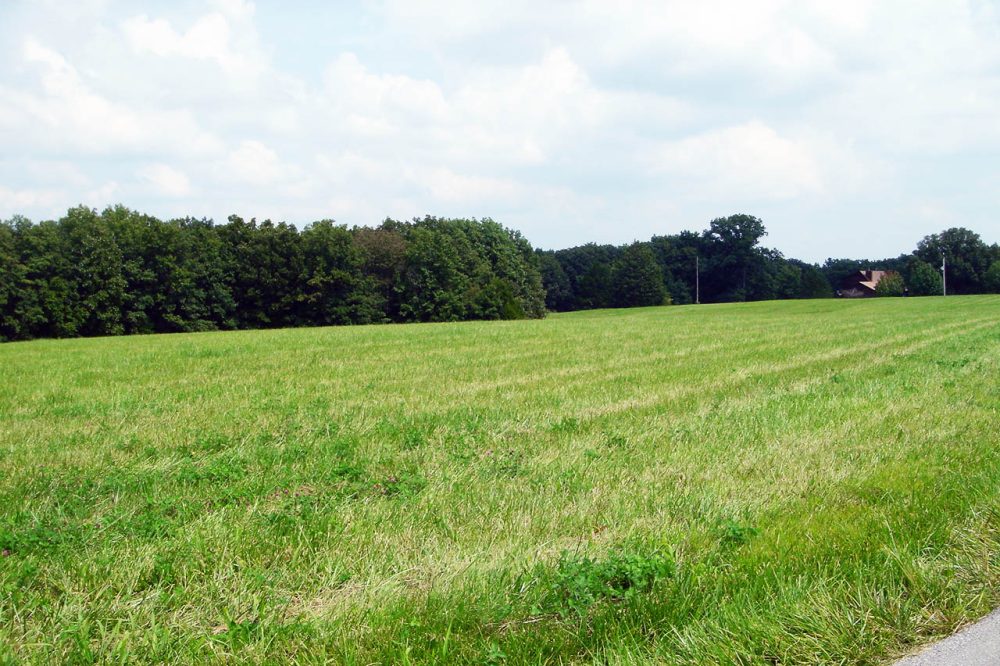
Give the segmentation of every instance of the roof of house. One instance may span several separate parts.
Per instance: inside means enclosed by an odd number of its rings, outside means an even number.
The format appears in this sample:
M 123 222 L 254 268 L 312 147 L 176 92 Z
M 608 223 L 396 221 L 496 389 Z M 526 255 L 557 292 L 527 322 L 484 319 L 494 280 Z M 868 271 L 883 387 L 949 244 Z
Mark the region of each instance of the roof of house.
M 869 270 L 865 271 L 858 271 L 864 278 L 863 280 L 859 280 L 857 284 L 868 288 L 872 290 L 875 290 L 878 284 L 888 271 L 874 270 Z

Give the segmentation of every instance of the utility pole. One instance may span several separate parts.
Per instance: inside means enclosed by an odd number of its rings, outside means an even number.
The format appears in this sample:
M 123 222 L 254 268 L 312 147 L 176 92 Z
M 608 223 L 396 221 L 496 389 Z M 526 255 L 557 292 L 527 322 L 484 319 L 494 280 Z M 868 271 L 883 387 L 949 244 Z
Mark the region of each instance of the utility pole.
M 700 305 L 700 270 L 699 257 L 696 253 L 696 298 L 695 303 Z
M 941 267 L 942 279 L 942 295 L 945 296 L 947 295 L 946 282 L 946 256 L 942 253 L 942 263 Z

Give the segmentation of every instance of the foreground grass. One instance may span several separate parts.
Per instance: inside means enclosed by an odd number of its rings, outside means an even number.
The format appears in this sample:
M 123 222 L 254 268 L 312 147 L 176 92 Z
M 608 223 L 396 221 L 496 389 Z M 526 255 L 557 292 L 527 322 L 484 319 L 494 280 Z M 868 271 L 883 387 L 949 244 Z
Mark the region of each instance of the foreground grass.
M 0 346 L 0 662 L 280 661 L 351 663 L 877 663 L 978 616 L 1000 602 L 1000 297 L 793 302 L 578 313 L 540 321 L 288 330 L 19 343 Z

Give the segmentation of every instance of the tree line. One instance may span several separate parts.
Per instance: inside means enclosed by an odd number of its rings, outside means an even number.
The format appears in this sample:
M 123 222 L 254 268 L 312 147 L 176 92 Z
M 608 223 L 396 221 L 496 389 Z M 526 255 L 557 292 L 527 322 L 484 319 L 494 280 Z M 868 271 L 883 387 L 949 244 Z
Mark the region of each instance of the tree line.
M 714 219 L 703 232 L 684 231 L 622 246 L 589 244 L 561 250 L 534 250 L 522 235 L 489 219 L 447 219 L 428 216 L 410 221 L 386 220 L 378 227 L 351 227 L 324 220 L 303 227 L 231 216 L 224 225 L 192 217 L 163 221 L 119 205 L 99 212 L 80 206 L 59 219 L 34 223 L 20 216 L 0 223 L 0 340 L 323 325 L 531 318 L 543 317 L 546 312 L 597 308 L 778 299 L 832 297 L 843 280 L 855 271 L 872 268 L 896 272 L 879 287 L 880 294 L 935 294 L 941 292 L 940 260 L 947 256 L 949 294 L 1000 292 L 1000 247 L 987 245 L 971 230 L 956 228 L 923 238 L 912 253 L 881 260 L 829 259 L 822 265 L 804 263 L 760 244 L 767 232 L 761 219 L 747 214 Z
M 544 293 L 532 246 L 518 233 L 490 220 L 425 218 L 406 222 L 387 220 L 379 226 L 350 228 L 324 219 L 299 230 L 290 224 L 230 217 L 225 224 L 190 218 L 162 221 L 118 205 L 100 212 L 84 207 L 71 208 L 61 219 L 34 224 L 21 216 L 0 224 L 0 339 L 13 340 L 36 338 L 391 322 L 456 321 L 466 319 L 506 319 L 545 316 Z
M 832 297 L 847 277 L 860 270 L 873 269 L 893 271 L 877 291 L 881 295 L 932 295 L 942 293 L 940 267 L 942 256 L 947 257 L 948 293 L 961 294 L 1000 292 L 1000 245 L 987 245 L 975 232 L 957 227 L 923 238 L 913 252 L 887 259 L 827 259 L 821 266 L 785 257 L 778 251 L 760 245 L 767 229 L 759 218 L 744 214 L 714 219 L 702 233 L 687 231 L 621 246 L 590 244 L 559 250 L 537 250 L 548 310 L 565 311 L 595 308 L 682 304 L 764 300 Z

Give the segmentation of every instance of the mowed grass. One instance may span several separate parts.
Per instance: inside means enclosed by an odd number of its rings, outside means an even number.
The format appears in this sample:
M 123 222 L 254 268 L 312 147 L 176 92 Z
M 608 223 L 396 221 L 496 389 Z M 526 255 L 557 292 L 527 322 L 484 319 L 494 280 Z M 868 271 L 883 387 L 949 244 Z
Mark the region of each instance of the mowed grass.
M 880 663 L 1000 605 L 1000 296 L 740 304 L 573 313 L 536 321 L 308 329 L 13 343 L 0 348 L 0 663 L 168 662 L 713 664 Z

